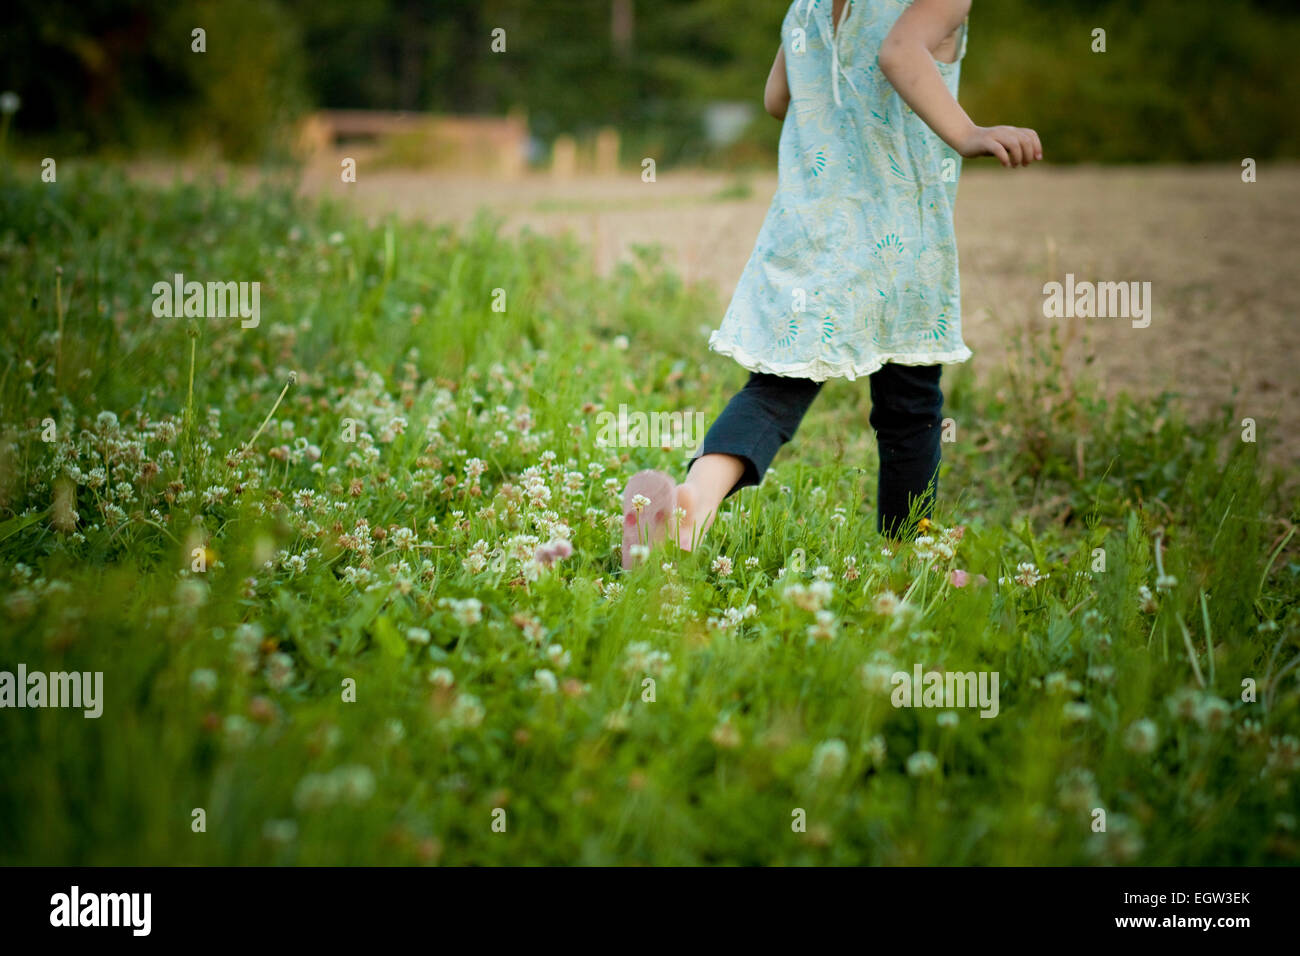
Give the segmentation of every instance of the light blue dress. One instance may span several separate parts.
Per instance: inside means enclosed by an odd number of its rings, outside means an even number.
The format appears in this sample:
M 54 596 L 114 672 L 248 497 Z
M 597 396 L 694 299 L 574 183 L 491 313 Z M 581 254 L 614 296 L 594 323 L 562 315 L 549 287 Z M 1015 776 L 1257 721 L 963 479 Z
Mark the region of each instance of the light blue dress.
M 782 36 L 791 100 L 780 139 L 778 188 L 721 326 L 710 335 L 709 348 L 733 358 L 748 370 L 817 380 L 869 375 L 887 362 L 912 365 L 964 362 L 972 355 L 961 337 L 959 278 L 953 211 L 962 159 L 907 106 L 882 73 L 876 59 L 883 40 L 910 0 L 859 0 L 846 4 L 837 35 L 832 20 L 833 0 L 795 0 L 783 21 Z M 967 24 L 961 25 L 956 62 L 935 62 L 955 98 L 967 39 Z

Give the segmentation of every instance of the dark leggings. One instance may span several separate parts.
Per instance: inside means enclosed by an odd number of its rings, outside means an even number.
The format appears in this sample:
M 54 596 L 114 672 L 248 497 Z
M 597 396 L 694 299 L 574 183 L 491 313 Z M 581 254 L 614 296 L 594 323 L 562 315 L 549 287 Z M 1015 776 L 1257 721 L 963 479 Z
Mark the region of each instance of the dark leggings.
M 912 366 L 887 364 L 869 377 L 872 406 L 869 421 L 876 434 L 880 462 L 878 490 L 878 530 L 893 537 L 903 535 L 913 500 L 919 500 L 918 517 L 931 517 L 937 490 L 943 398 L 939 383 L 942 366 Z M 791 440 L 822 384 L 814 381 L 754 372 L 711 426 L 696 456 L 719 453 L 741 458 L 745 468 L 741 478 L 727 495 L 760 482 L 780 447 Z

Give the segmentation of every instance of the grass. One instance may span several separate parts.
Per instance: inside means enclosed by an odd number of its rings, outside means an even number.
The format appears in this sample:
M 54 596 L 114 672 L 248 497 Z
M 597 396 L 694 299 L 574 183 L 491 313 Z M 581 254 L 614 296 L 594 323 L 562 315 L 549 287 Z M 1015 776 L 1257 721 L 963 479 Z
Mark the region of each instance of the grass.
M 639 467 L 681 468 L 683 452 L 596 445 L 600 409 L 718 411 L 744 372 L 706 350 L 698 330 L 721 314 L 715 297 L 671 275 L 653 250 L 599 279 L 576 244 L 528 235 L 508 240 L 485 218 L 460 231 L 359 218 L 273 189 L 244 193 L 198 185 L 145 190 L 104 171 L 63 171 L 58 185 L 0 184 L 0 298 L 6 306 L 0 368 L 0 670 L 104 672 L 103 716 L 52 708 L 3 711 L 0 858 L 5 864 L 638 864 L 1282 864 L 1299 860 L 1296 505 L 1231 419 L 1186 422 L 1173 395 L 1140 405 L 1064 375 L 1051 340 L 1015 344 L 1013 371 L 985 390 L 958 369 L 944 375 L 956 440 L 947 444 L 932 540 L 892 549 L 874 533 L 874 456 L 865 383 L 831 383 L 763 486 L 735 495 L 700 551 L 662 555 L 628 575 L 618 568 L 618 491 Z M 151 286 L 179 272 L 196 281 L 261 281 L 261 321 L 153 318 Z M 891 673 L 925 669 L 999 674 L 999 713 L 891 706 Z M 573 552 L 548 564 L 534 560 L 537 547 L 563 539 Z

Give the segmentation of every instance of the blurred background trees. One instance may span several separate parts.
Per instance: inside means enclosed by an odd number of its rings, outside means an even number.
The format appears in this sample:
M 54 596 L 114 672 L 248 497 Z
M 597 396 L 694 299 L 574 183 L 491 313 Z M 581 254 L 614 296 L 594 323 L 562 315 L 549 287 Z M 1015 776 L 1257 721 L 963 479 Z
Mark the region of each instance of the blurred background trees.
M 542 149 L 558 135 L 588 136 L 604 125 L 620 130 L 625 159 L 654 155 L 662 164 L 771 162 L 780 126 L 760 114 L 762 87 L 776 47 L 787 0 L 141 0 L 17 0 L 0 28 L 0 87 L 23 98 L 14 128 L 27 139 L 82 151 L 192 150 L 209 146 L 238 161 L 288 157 L 296 118 L 314 107 L 499 114 L 522 108 Z M 1300 83 L 1291 61 L 1300 45 L 1300 5 L 1284 0 L 974 0 L 962 101 L 977 122 L 1033 125 L 1059 161 L 1186 161 L 1300 156 L 1295 119 Z M 706 135 L 710 118 L 729 103 L 751 104 L 753 121 L 738 139 Z M 191 30 L 206 30 L 206 53 L 191 52 Z M 1107 52 L 1092 53 L 1092 30 L 1105 29 Z M 493 30 L 505 30 L 506 53 L 492 52 Z

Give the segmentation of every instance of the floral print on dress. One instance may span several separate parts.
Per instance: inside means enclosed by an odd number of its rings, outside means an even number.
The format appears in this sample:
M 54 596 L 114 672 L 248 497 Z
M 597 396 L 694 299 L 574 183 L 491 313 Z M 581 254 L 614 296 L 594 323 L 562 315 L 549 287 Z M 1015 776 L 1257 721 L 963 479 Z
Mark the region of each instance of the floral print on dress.
M 962 160 L 907 107 L 877 66 L 879 46 L 910 0 L 854 0 L 835 37 L 831 0 L 795 0 L 781 26 L 791 98 L 780 141 L 777 190 L 722 323 L 709 339 L 710 349 L 732 357 L 748 370 L 817 380 L 870 375 L 887 362 L 915 365 L 965 362 L 971 355 L 961 336 L 959 271 L 952 215 Z M 956 97 L 968 27 L 963 23 L 955 63 L 935 62 L 945 82 Z

